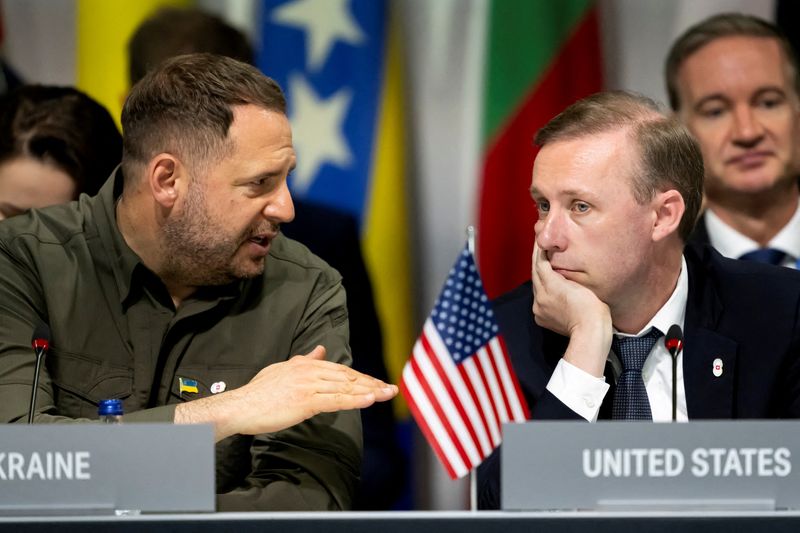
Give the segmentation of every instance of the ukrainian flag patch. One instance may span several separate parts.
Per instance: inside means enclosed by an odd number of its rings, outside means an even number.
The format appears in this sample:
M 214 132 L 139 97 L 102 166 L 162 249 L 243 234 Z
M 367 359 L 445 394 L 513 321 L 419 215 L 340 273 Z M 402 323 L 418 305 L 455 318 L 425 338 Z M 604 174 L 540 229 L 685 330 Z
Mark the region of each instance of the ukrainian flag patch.
M 180 394 L 187 393 L 198 393 L 198 386 L 196 380 L 180 377 L 179 378 L 179 390 Z

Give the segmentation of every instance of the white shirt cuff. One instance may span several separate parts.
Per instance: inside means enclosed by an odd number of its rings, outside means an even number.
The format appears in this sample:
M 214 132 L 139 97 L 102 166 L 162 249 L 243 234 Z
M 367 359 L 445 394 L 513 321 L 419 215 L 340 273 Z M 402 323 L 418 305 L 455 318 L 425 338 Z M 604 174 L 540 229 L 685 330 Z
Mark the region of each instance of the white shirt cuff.
M 568 407 L 589 422 L 596 422 L 601 404 L 610 387 L 605 381 L 605 377 L 599 378 L 584 371 L 564 360 L 560 359 L 547 385 L 546 389 Z

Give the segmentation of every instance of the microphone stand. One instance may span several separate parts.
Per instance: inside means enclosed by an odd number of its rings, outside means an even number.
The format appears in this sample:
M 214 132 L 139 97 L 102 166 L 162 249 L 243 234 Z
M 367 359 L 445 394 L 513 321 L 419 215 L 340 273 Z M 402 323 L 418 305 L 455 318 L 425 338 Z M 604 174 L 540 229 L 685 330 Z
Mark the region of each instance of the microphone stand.
M 672 358 L 672 421 L 677 422 L 677 366 L 678 356 L 682 350 L 683 346 L 683 334 L 679 325 L 675 324 L 670 327 L 665 338 L 665 345 Z
M 43 358 L 49 347 L 49 340 L 46 338 L 49 337 L 49 329 L 45 329 L 46 337 L 35 335 L 32 344 L 35 351 L 36 358 L 33 382 L 31 393 L 30 403 L 28 417 L 28 424 L 33 424 L 33 419 L 36 399 L 41 365 Z
M 672 421 L 676 423 L 677 407 L 677 359 L 678 351 L 672 356 Z

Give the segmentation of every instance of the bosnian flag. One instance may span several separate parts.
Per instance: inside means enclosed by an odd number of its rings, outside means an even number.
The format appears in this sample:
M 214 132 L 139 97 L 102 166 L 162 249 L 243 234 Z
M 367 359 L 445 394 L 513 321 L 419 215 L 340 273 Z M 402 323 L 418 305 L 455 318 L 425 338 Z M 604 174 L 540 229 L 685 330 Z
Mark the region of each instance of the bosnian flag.
M 451 271 L 408 361 L 403 370 L 400 386 L 412 413 L 431 446 L 453 479 L 463 477 L 493 451 L 501 443 L 501 423 L 510 421 L 521 422 L 529 418 L 529 410 L 509 360 L 506 347 L 494 317 L 472 254 L 465 248 Z

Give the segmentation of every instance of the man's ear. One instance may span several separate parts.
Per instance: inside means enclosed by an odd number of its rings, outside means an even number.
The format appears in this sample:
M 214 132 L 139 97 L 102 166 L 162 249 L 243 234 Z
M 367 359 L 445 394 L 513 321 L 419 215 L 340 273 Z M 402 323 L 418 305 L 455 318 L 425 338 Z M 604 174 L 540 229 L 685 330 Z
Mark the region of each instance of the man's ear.
M 152 158 L 147 168 L 147 179 L 149 188 L 153 196 L 154 200 L 164 208 L 172 208 L 178 198 L 187 176 L 185 170 L 179 159 L 172 154 L 166 153 L 161 153 Z
M 655 218 L 652 237 L 654 241 L 660 241 L 677 232 L 682 218 L 685 211 L 685 204 L 682 196 L 677 190 L 672 189 L 665 191 L 656 193 L 653 200 L 655 209 Z

